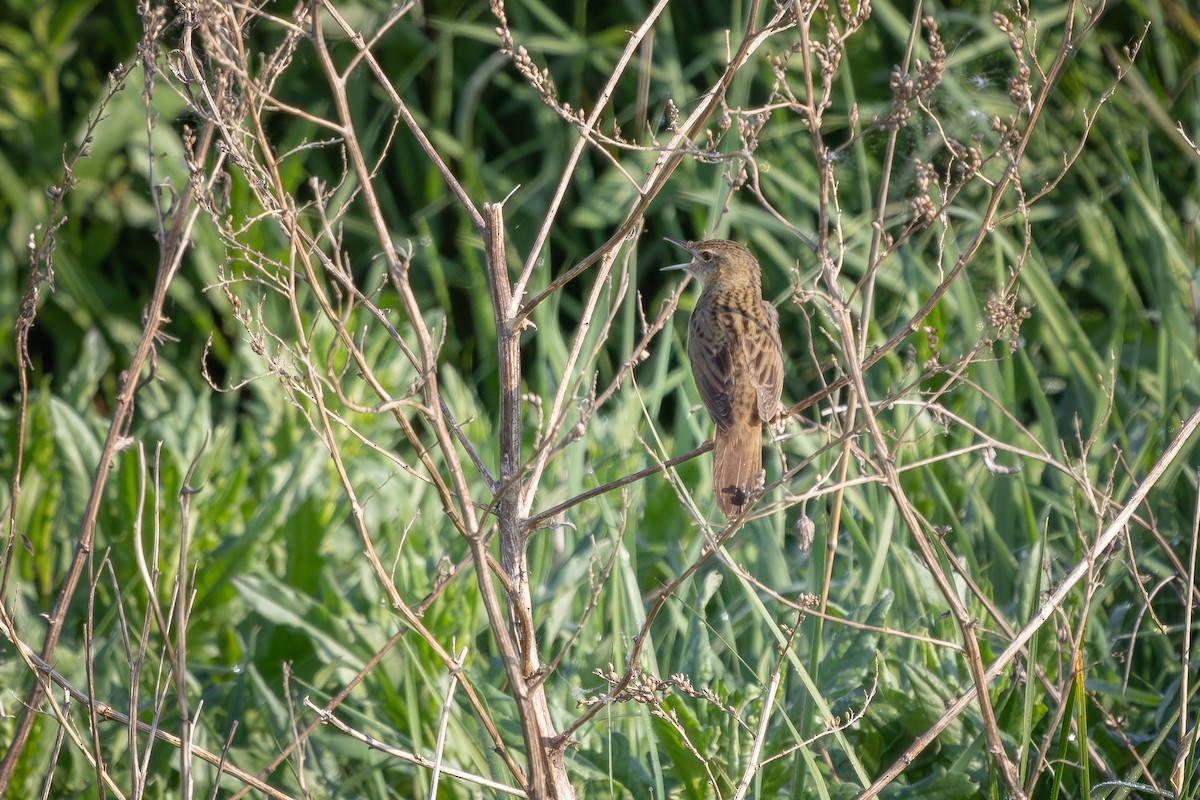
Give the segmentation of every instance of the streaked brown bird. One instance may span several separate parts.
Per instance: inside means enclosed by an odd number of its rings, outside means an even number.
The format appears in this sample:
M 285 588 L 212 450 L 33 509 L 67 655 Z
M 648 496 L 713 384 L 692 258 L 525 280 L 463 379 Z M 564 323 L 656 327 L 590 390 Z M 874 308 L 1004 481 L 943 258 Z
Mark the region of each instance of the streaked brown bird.
M 762 298 L 760 265 L 745 246 L 725 239 L 688 242 L 666 239 L 691 253 L 692 261 L 663 269 L 683 269 L 698 279 L 704 287 L 690 319 L 687 351 L 701 400 L 715 422 L 713 482 L 718 504 L 728 519 L 741 513 L 750 494 L 763 485 L 761 427 L 778 413 L 784 371 L 777 310 Z

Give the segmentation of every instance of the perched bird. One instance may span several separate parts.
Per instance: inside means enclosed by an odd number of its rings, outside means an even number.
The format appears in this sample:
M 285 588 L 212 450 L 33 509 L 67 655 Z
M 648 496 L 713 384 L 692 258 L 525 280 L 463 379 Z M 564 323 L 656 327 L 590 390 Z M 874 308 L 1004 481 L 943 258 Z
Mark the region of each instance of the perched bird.
M 714 439 L 713 482 L 718 504 L 728 519 L 740 514 L 751 492 L 763 486 L 761 427 L 778 413 L 782 385 L 783 365 L 777 310 L 762 298 L 760 265 L 745 246 L 729 240 L 684 241 L 666 239 L 691 253 L 692 261 L 664 268 L 685 270 L 701 282 L 703 289 L 690 319 L 687 351 L 701 400 L 717 426 Z

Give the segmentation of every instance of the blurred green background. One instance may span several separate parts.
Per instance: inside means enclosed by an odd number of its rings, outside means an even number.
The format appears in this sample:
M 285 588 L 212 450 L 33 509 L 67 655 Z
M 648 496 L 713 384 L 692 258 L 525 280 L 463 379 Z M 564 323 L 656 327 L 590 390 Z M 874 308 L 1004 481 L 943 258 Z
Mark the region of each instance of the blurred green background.
M 1200 135 L 1200 17 L 1188 3 L 1117 4 L 1075 53 L 1020 169 L 1027 193 L 1040 190 L 1089 131 L 1078 161 L 1030 211 L 1030 247 L 1015 291 L 1032 314 L 1015 340 L 986 350 L 940 400 L 959 419 L 1064 463 L 1096 440 L 1077 469 L 1117 504 L 1129 495 L 1200 400 L 1196 235 L 1200 158 L 1179 133 Z M 161 529 L 174 531 L 178 485 L 211 431 L 192 484 L 197 596 L 190 634 L 189 685 L 206 704 L 197 740 L 216 752 L 237 720 L 230 759 L 255 772 L 293 738 L 286 704 L 332 696 L 399 627 L 363 558 L 345 497 L 300 408 L 270 375 L 216 284 L 237 270 L 216 227 L 204 220 L 170 292 L 156 381 L 139 392 L 132 434 L 161 456 Z M 44 291 L 31 339 L 29 422 L 6 605 L 35 649 L 73 547 L 120 374 L 137 342 L 159 259 L 153 192 L 166 201 L 186 183 L 181 131 L 202 125 L 171 88 L 154 89 L 150 130 L 141 72 L 134 69 L 105 110 L 62 208 L 51 291 Z M 1055 685 L 1070 686 L 1065 655 L 1073 636 L 1084 639 L 1085 703 L 1067 709 L 1085 735 L 1065 736 L 1058 701 L 1010 677 L 996 683 L 994 700 L 1012 752 L 1041 752 L 1071 766 L 1040 781 L 1037 796 L 1106 796 L 1097 767 L 1079 768 L 1081 740 L 1099 752 L 1111 775 L 1163 785 L 1175 762 L 1187 623 L 1182 575 L 1194 534 L 1198 461 L 1194 444 L 1155 490 L 1113 567 L 1038 637 L 1033 661 Z M 678 672 L 715 691 L 727 707 L 674 693 L 663 700 L 692 738 L 635 703 L 614 706 L 578 734 L 567 767 L 591 797 L 711 797 L 704 760 L 723 765 L 722 787 L 736 783 L 750 732 L 727 709 L 755 723 L 780 624 L 796 618 L 714 563 L 707 565 L 656 623 L 643 667 L 661 679 Z M 143 22 L 132 3 L 8 1 L 0 11 L 0 216 L 8 233 L 0 257 L 0 496 L 7 504 L 16 458 L 16 312 L 30 269 L 30 243 L 51 221 L 52 193 L 120 64 L 133 64 Z M 394 26 L 376 52 L 383 68 L 477 205 L 504 199 L 512 264 L 526 257 L 576 136 L 502 56 L 487 2 L 424 2 Z M 623 664 L 651 593 L 694 560 L 704 540 L 666 481 L 656 476 L 572 513 L 569 526 L 535 538 L 531 558 L 545 655 L 573 646 L 546 686 L 560 720 L 577 715 L 575 700 L 605 689 L 592 670 Z M 1013 479 L 946 455 L 977 441 L 960 425 L 940 430 L 901 405 L 887 420 L 906 435 L 905 460 L 935 462 L 905 474 L 906 488 L 974 582 L 1018 627 L 1036 610 L 1040 594 L 1076 562 L 1102 523 L 1068 477 L 1031 458 Z M 930 725 L 969 679 L 955 653 L 920 640 L 807 619 L 795 650 L 834 713 L 861 712 L 869 685 L 880 684 L 860 723 L 759 771 L 756 797 L 850 797 Z M 747 241 L 763 262 L 766 294 L 780 305 L 789 367 L 784 401 L 797 402 L 837 375 L 836 354 L 820 311 L 791 299 L 818 283 L 811 250 L 743 190 L 729 197 L 726 162 L 687 161 L 649 209 L 626 293 L 605 298 L 617 320 L 595 366 L 601 387 L 613 378 L 641 332 L 635 300 L 652 312 L 679 280 L 656 269 L 677 259 L 660 237 L 715 234 Z M 444 333 L 441 383 L 473 442 L 494 441 L 498 377 L 481 241 L 412 137 L 400 129 L 376 180 L 395 240 L 413 247 L 413 284 L 433 326 Z M 686 370 L 681 312 L 635 377 L 594 420 L 581 446 L 554 462 L 533 512 L 652 463 L 644 439 L 675 455 L 709 436 Z M 830 595 L 832 613 L 874 626 L 955 641 L 957 635 L 883 489 L 868 482 L 847 492 Z M 634 79 L 622 80 L 600 127 L 643 144 L 667 137 L 668 101 L 687 113 L 724 66 L 727 29 L 742 30 L 746 4 L 675 3 L 657 26 L 645 106 Z M 577 2 L 508 4 L 513 35 L 554 78 L 558 100 L 589 110 L 648 4 Z M 994 148 L 990 117 L 1007 114 L 1012 55 L 990 17 L 1002 4 L 929 4 L 949 57 L 934 109 L 950 136 Z M 364 448 L 346 444 L 356 480 L 373 493 L 367 520 L 392 559 L 406 598 L 417 602 L 466 547 L 449 533 L 431 492 Z M 109 484 L 96 542 L 112 565 L 97 585 L 96 693 L 119 706 L 129 677 L 116 607 L 145 608 L 131 549 L 139 464 L 135 450 L 122 453 Z M 400 747 L 431 753 L 446 675 L 422 643 L 407 636 L 345 707 L 355 726 Z M 849 141 L 851 105 L 864 120 L 889 110 L 891 69 L 902 60 L 913 8 L 878 2 L 867 28 L 850 39 L 823 134 L 833 148 Z M 535 291 L 604 243 L 622 221 L 635 193 L 603 154 L 583 156 L 533 282 Z M 973 349 L 982 334 L 984 303 L 1022 257 L 1024 219 L 1005 218 L 929 319 L 944 363 Z M 319 728 L 308 753 L 307 779 L 315 796 L 410 797 L 428 790 L 428 774 Z M 885 342 L 935 288 L 965 242 L 931 228 L 913 235 L 879 272 L 869 342 Z M 797 550 L 798 508 L 753 523 L 737 541 L 736 560 L 785 595 L 821 591 L 829 510 L 813 503 L 819 538 L 810 555 Z M 887 796 L 999 797 L 976 717 L 968 713 L 928 748 Z M 755 152 L 765 193 L 791 225 L 812 236 L 817 202 L 812 142 L 799 119 L 778 112 L 763 129 Z M 847 287 L 864 273 L 885 139 L 876 133 L 837 151 Z M 538 310 L 523 352 L 528 392 L 552 397 L 590 281 L 583 277 Z M 468 644 L 499 719 L 507 701 L 471 578 L 429 607 L 429 629 Z M 53 796 L 70 796 L 95 781 L 87 762 L 69 747 L 51 768 L 54 725 L 40 723 L 11 796 L 30 796 L 53 771 Z M 922 332 L 869 373 L 872 396 L 918 397 L 947 383 L 913 368 L 935 355 Z M 790 680 L 776 704 L 768 753 L 806 741 L 822 729 L 808 687 Z M 904 219 L 919 159 L 937 158 L 936 134 L 925 121 L 900 131 L 890 222 Z M 377 154 L 390 134 L 393 110 L 363 71 L 348 86 L 358 130 Z M 333 112 L 312 52 L 302 46 L 275 95 L 326 117 Z M 310 177 L 332 184 L 344 170 L 337 147 L 314 147 L 285 163 L 284 182 L 301 203 L 314 197 Z M 466 711 L 453 721 L 447 752 L 458 767 L 507 778 Z M 0 741 L 7 741 L 30 679 L 9 645 L 0 643 Z M 342 223 L 362 286 L 377 286 L 383 272 L 367 221 L 351 212 Z M 821 450 L 818 407 L 805 412 L 807 437 L 783 442 L 780 452 L 829 474 L 838 454 Z M 730 87 L 731 108 L 765 103 L 775 76 L 761 58 Z M 1046 64 L 1054 54 L 1066 7 L 1036 3 L 1033 47 Z M 80 621 L 69 622 L 55 667 L 78 681 L 84 659 Z M 176 796 L 177 760 L 164 746 L 152 758 L 152 796 Z M 279 150 L 330 137 L 327 130 L 276 116 Z M 355 27 L 371 31 L 390 11 L 383 1 L 338 4 Z M 953 206 L 956 232 L 980 217 L 988 194 L 976 183 Z M 620 563 L 598 607 L 585 618 L 589 580 L 616 553 Z M 374 330 L 380 370 L 401 386 L 412 374 Z M 361 415 L 361 430 L 412 458 L 389 421 Z M 246 49 L 267 52 L 281 40 L 279 25 L 256 26 Z M 1125 53 L 1150 23 L 1131 73 L 1107 97 Z M 700 501 L 707 463 L 699 459 L 677 472 Z M 976 604 L 993 656 L 1009 638 Z M 242 243 L 280 256 L 282 245 L 256 227 Z M 298 771 L 289 763 L 270 780 L 299 795 Z M 230 189 L 235 214 L 253 209 L 243 183 Z M 160 561 L 171 575 L 176 537 L 165 535 Z M 441 797 L 477 796 L 467 784 L 444 783 Z M 655 152 L 619 155 L 645 170 Z

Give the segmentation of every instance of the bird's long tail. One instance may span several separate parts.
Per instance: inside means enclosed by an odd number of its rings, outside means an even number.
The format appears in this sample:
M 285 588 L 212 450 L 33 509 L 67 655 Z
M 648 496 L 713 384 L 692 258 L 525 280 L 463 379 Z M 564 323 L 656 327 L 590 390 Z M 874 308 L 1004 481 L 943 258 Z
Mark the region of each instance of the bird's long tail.
M 741 513 L 750 493 L 762 486 L 762 427 L 761 423 L 739 422 L 723 430 L 718 428 L 715 436 L 713 466 L 713 485 L 719 506 L 728 519 Z

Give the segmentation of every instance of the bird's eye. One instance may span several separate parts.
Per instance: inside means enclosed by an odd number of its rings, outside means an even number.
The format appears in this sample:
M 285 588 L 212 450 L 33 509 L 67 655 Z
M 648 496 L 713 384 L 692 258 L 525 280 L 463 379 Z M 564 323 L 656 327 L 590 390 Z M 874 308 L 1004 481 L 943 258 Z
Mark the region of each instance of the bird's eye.
M 710 261 L 714 258 L 714 253 L 708 250 L 704 250 L 699 253 L 701 259 L 706 262 Z

